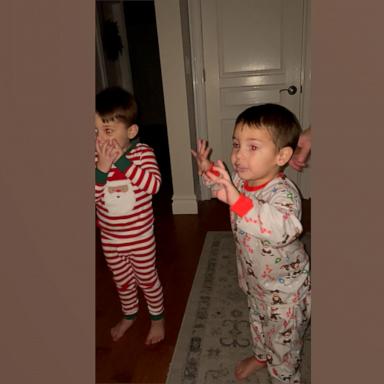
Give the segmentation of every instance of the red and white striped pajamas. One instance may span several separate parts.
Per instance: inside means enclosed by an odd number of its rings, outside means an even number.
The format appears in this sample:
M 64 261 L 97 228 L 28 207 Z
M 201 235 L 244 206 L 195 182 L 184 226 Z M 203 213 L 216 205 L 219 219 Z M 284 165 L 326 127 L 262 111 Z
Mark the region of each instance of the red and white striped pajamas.
M 161 177 L 157 162 L 152 148 L 145 144 L 132 142 L 132 145 L 124 155 L 113 164 L 108 174 L 96 169 L 96 181 L 95 188 L 97 224 L 100 229 L 103 252 L 114 279 L 119 295 L 123 313 L 126 318 L 133 318 L 138 311 L 138 302 L 137 287 L 142 288 L 152 320 L 153 319 L 161 318 L 164 312 L 162 287 L 156 269 L 156 247 L 153 226 L 154 220 L 152 204 L 152 195 L 158 192 L 161 182 Z

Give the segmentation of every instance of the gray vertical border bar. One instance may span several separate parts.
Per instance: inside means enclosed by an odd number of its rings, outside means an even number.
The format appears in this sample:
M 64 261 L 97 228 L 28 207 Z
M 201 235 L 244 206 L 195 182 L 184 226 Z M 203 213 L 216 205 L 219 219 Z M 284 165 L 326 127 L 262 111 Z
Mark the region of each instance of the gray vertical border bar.
M 347 0 L 332 1 L 312 0 L 312 113 L 313 143 L 311 179 L 312 183 L 312 264 L 313 278 L 312 349 L 312 384 L 374 383 L 383 382 L 382 359 L 384 355 L 383 336 L 383 274 L 384 262 L 382 241 L 383 235 L 383 162 L 382 158 L 384 138 L 383 106 L 383 74 L 384 62 L 383 41 L 384 29 L 383 25 L 384 3 L 377 1 L 362 2 Z
M 0 159 L 1 207 L 1 244 L 2 264 L 0 273 L 2 313 L 1 381 L 8 383 L 94 383 L 94 237 L 92 188 L 93 182 L 93 151 L 92 120 L 94 89 L 94 2 L 8 0 L 0 5 L 0 25 L 2 70 L 0 75 L 2 127 Z M 312 73 L 312 121 L 314 136 L 312 167 L 313 214 L 312 230 L 314 297 L 312 349 L 312 383 L 319 384 L 377 382 L 381 381 L 382 333 L 383 315 L 381 273 L 383 269 L 381 203 L 383 195 L 382 179 L 383 107 L 383 3 L 371 0 L 365 2 L 312 0 L 313 42 Z
M 0 382 L 10 384 L 34 383 L 79 384 L 95 383 L 94 345 L 95 321 L 94 259 L 95 235 L 93 198 L 94 170 L 94 150 L 95 20 L 95 1 L 41 0 L 1 1 L 0 11 L 1 63 L 0 79 L 1 99 L 0 178 L 1 197 L 0 201 L 1 231 L 0 301 L 1 311 Z

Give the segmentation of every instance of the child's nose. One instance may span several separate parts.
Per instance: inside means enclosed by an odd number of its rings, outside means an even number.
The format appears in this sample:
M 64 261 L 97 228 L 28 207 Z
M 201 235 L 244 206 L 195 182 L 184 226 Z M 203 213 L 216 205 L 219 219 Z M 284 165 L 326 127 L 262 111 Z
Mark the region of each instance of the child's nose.
M 235 155 L 236 159 L 238 159 L 242 157 L 243 153 L 241 149 L 240 148 L 235 151 Z

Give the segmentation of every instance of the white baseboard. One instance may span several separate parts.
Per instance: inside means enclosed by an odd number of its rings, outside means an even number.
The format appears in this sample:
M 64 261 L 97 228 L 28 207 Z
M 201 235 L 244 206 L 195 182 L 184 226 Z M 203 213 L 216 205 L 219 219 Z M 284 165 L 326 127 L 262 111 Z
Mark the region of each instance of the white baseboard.
M 173 196 L 172 208 L 173 214 L 196 214 L 198 213 L 198 209 L 197 200 L 195 195 L 191 195 L 193 196 Z

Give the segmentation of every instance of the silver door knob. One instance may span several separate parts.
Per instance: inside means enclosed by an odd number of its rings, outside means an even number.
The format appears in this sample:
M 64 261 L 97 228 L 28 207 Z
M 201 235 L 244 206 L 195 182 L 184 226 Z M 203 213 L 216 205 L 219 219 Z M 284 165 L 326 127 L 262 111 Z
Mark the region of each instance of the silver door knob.
M 287 91 L 289 95 L 293 95 L 297 93 L 297 87 L 293 85 L 289 86 L 288 88 L 284 89 L 280 89 L 279 92 L 280 93 L 284 91 Z

